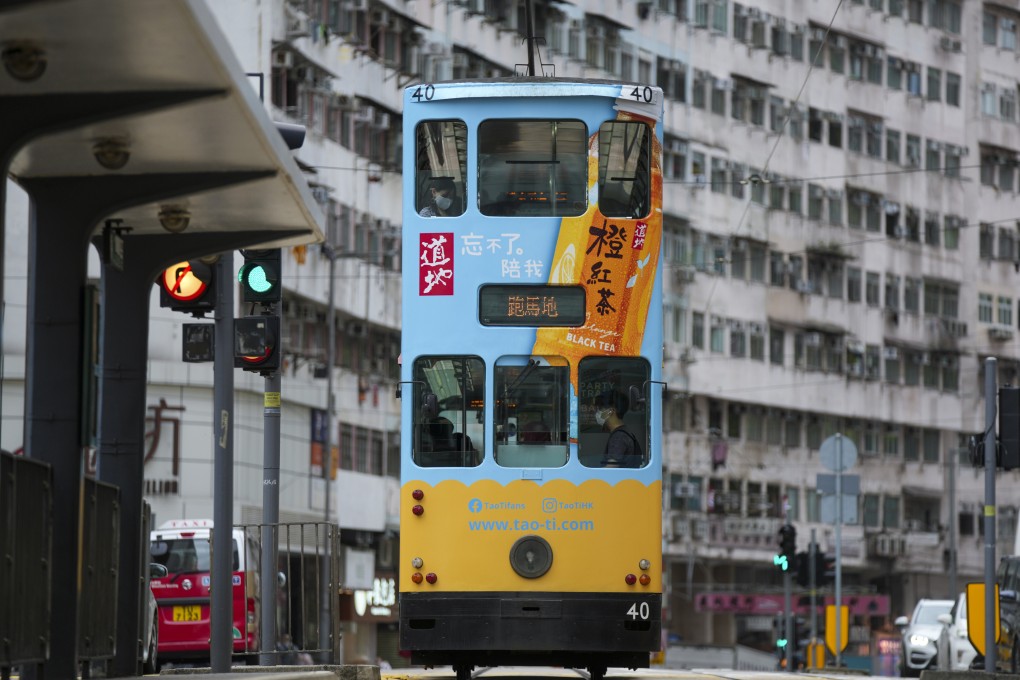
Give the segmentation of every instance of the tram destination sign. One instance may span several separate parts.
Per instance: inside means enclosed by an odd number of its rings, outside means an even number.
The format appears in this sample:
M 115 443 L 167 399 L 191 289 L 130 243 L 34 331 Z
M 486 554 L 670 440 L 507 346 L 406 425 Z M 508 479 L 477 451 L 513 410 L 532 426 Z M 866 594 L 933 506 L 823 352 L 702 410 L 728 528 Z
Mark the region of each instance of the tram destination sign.
M 585 290 L 580 286 L 573 286 L 514 284 L 482 285 L 479 291 L 479 321 L 484 326 L 536 327 L 576 327 L 584 325 L 586 313 Z

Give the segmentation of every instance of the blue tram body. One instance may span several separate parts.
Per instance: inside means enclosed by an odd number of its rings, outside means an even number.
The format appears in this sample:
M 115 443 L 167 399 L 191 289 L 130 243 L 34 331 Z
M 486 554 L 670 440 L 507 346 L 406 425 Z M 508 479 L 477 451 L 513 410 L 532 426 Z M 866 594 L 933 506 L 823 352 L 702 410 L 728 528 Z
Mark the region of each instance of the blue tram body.
M 400 597 L 400 641 L 416 663 L 453 665 L 461 679 L 474 667 L 513 664 L 585 667 L 598 680 L 609 666 L 646 667 L 661 641 L 662 271 L 661 90 L 650 86 L 601 81 L 518 78 L 414 85 L 406 89 L 404 102 L 403 281 Z

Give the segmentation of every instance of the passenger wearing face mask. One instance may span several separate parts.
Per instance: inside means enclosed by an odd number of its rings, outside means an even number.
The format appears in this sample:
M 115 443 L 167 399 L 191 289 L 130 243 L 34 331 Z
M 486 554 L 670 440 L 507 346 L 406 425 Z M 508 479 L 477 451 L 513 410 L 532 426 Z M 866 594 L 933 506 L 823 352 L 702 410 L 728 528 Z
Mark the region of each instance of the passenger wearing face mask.
M 421 217 L 436 217 L 455 216 L 460 214 L 459 206 L 457 202 L 457 193 L 455 184 L 452 179 L 445 177 L 434 179 L 430 188 L 431 195 L 428 203 L 418 212 Z
M 602 467 L 640 467 L 643 462 L 643 454 L 637 437 L 625 429 L 623 419 L 629 406 L 627 397 L 618 390 L 611 390 L 598 395 L 595 400 L 595 420 L 605 431 L 610 433 L 606 443 L 601 463 Z

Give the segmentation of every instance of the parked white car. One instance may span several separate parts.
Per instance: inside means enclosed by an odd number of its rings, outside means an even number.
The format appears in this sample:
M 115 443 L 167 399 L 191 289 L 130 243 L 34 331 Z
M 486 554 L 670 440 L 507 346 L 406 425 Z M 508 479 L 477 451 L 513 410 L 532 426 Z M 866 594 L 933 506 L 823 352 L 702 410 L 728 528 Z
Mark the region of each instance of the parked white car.
M 967 671 L 977 655 L 976 651 L 969 639 L 967 618 L 966 593 L 961 593 L 949 614 L 939 614 L 938 619 L 944 626 L 937 643 L 937 669 L 943 671 Z
M 897 618 L 894 623 L 902 632 L 902 651 L 900 669 L 902 677 L 920 677 L 921 671 L 934 667 L 936 663 L 937 642 L 944 625 L 939 622 L 938 615 L 950 613 L 955 601 L 947 600 L 920 599 L 917 604 L 910 619 L 904 616 Z

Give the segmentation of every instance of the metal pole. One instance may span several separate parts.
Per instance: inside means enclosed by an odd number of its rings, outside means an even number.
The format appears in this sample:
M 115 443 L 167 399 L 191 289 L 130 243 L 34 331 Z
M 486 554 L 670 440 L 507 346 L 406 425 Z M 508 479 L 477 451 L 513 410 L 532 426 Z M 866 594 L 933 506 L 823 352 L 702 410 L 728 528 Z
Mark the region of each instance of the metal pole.
M 835 616 L 835 664 L 838 669 L 842 666 L 841 653 L 843 642 L 841 638 L 842 625 L 841 616 L 841 547 L 842 500 L 843 440 L 841 433 L 836 433 L 837 455 L 835 478 L 836 513 L 835 530 L 835 581 L 834 594 Z
M 790 673 L 794 673 L 793 648 L 796 644 L 793 622 L 792 607 L 792 577 L 791 573 L 788 569 L 783 575 L 784 597 L 784 636 L 786 640 L 785 652 L 786 666 L 786 671 Z
M 956 600 L 959 594 L 957 582 L 957 554 L 956 537 L 957 525 L 956 498 L 956 469 L 959 456 L 959 449 L 954 447 L 951 451 L 951 457 L 948 462 L 949 500 L 949 514 L 947 523 L 949 528 L 949 599 Z
M 324 518 L 328 524 L 331 520 L 331 505 L 332 433 L 334 411 L 333 394 L 333 372 L 335 363 L 336 323 L 335 296 L 335 280 L 336 254 L 331 245 L 327 246 L 325 250 L 329 259 L 328 317 L 328 338 L 326 374 L 326 411 L 327 427 L 323 458 L 323 478 L 325 482 L 325 505 Z
M 984 573 L 985 599 L 985 672 L 995 673 L 996 649 L 994 622 L 995 594 L 995 566 L 996 532 L 995 511 L 996 506 L 995 487 L 996 457 L 996 437 L 997 361 L 993 356 L 985 359 L 985 388 L 986 410 L 984 448 L 985 483 L 984 530 L 985 545 L 984 554 L 985 558 Z
M 277 632 L 277 595 L 279 496 L 281 378 L 279 370 L 265 377 L 264 416 L 263 514 L 262 537 L 261 592 L 262 606 L 261 627 L 262 631 L 260 665 L 277 665 L 279 661 L 275 655 Z
M 815 647 L 818 643 L 817 636 L 817 576 L 816 571 L 818 548 L 816 541 L 816 529 L 812 528 L 810 533 L 809 558 L 809 577 L 810 599 L 810 621 L 811 655 L 812 668 L 814 660 Z
M 792 621 L 792 569 L 794 565 L 788 563 L 783 576 L 784 602 L 784 637 L 786 641 L 785 649 L 786 671 L 790 673 L 794 672 L 793 654 L 792 649 L 796 644 L 794 629 Z M 783 518 L 784 526 L 789 526 L 789 498 L 784 494 L 783 501 Z M 796 545 L 793 552 L 796 553 Z
M 227 283 L 233 279 L 233 251 L 221 255 L 217 265 L 216 278 L 220 283 L 216 288 L 214 367 L 214 412 L 218 414 L 214 419 L 214 507 L 213 512 L 210 611 L 210 665 L 212 673 L 225 673 L 229 671 L 233 647 L 232 581 L 233 469 L 233 395 L 234 391 L 233 352 L 234 288 Z
M 334 425 L 334 410 L 333 377 L 335 362 L 336 334 L 335 284 L 337 255 L 332 245 L 325 245 L 324 251 L 329 259 L 328 317 L 328 338 L 326 375 L 326 411 L 327 429 L 323 459 L 323 476 L 325 487 L 325 506 L 324 515 L 327 535 L 332 521 L 331 503 L 332 469 L 332 429 Z M 322 659 L 327 663 L 339 663 L 341 659 L 333 658 L 331 639 L 338 632 L 332 629 L 332 602 L 330 564 L 332 552 L 331 548 L 324 552 L 320 577 L 320 592 L 322 596 L 322 604 L 320 616 L 319 647 L 324 650 Z

